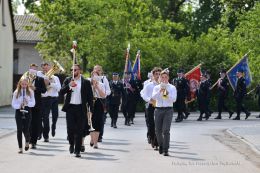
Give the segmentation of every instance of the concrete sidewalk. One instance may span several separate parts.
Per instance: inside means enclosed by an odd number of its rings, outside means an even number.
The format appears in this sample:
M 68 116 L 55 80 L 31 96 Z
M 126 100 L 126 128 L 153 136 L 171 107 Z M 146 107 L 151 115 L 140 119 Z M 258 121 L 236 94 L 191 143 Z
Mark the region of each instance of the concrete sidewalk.
M 246 143 L 256 152 L 260 154 L 260 124 L 256 124 L 258 125 L 250 125 L 238 127 L 233 127 L 228 129 L 227 132 L 235 136 L 241 140 Z

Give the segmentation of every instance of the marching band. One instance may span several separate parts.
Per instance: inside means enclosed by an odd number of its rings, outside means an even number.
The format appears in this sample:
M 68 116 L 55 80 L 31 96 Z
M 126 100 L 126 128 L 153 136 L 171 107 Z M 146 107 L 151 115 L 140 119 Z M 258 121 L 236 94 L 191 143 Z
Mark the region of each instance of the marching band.
M 159 67 L 154 67 L 152 71 L 148 74 L 149 79 L 142 84 L 135 74 L 126 70 L 122 80 L 119 79 L 119 73 L 115 72 L 112 73 L 112 80 L 109 81 L 103 73 L 102 67 L 99 65 L 94 66 L 90 79 L 85 79 L 81 73 L 81 66 L 77 63 L 75 54 L 76 44 L 77 43 L 73 42 L 73 64 L 71 68 L 71 75 L 64 80 L 62 86 L 59 77 L 54 74 L 65 72 L 61 65 L 55 60 L 52 67 L 47 61 L 41 64 L 42 71 L 38 71 L 38 64 L 31 64 L 28 71 L 21 77 L 13 94 L 12 106 L 15 110 L 15 117 L 17 128 L 18 153 L 23 153 L 22 133 L 25 138 L 25 145 L 24 150 L 27 151 L 31 143 L 31 149 L 36 149 L 37 141 L 43 137 L 45 142 L 49 142 L 49 131 L 54 138 L 56 131 L 56 124 L 59 116 L 58 105 L 58 96 L 64 96 L 65 100 L 62 109 L 66 114 L 67 135 L 67 139 L 69 143 L 69 152 L 77 157 L 81 157 L 80 153 L 85 151 L 85 146 L 84 141 L 86 136 L 90 135 L 90 144 L 93 148 L 98 149 L 98 142 L 102 142 L 107 111 L 111 118 L 111 127 L 117 128 L 118 113 L 120 108 L 125 118 L 125 125 L 129 126 L 134 124 L 135 113 L 138 102 L 141 98 L 146 102 L 145 107 L 145 119 L 147 127 L 147 139 L 149 144 L 162 155 L 168 156 L 169 145 L 170 141 L 170 131 L 174 108 L 176 109 L 177 115 L 175 122 L 179 123 L 188 118 L 189 113 L 186 108 L 186 101 L 191 99 L 191 88 L 195 91 L 200 115 L 197 121 L 208 120 L 212 113 L 209 108 L 211 84 L 209 72 L 200 74 L 200 80 L 191 85 L 190 81 L 185 77 L 183 68 L 177 71 L 177 78 L 173 79 L 171 84 L 169 81 L 169 68 L 163 70 Z M 237 116 L 232 120 L 240 120 L 240 115 L 242 111 L 246 114 L 245 120 L 252 114 L 243 106 L 243 101 L 246 95 L 246 84 L 243 74 L 243 70 L 239 69 L 236 74 L 237 76 L 237 82 L 234 94 Z M 213 119 L 222 119 L 222 110 L 228 111 L 230 120 L 234 112 L 227 108 L 225 104 L 228 95 L 229 85 L 225 70 L 221 70 L 219 79 L 216 84 L 218 91 L 218 116 Z M 256 93 L 260 106 L 260 86 L 257 86 Z M 49 118 L 50 111 L 52 114 L 52 123 L 50 127 Z

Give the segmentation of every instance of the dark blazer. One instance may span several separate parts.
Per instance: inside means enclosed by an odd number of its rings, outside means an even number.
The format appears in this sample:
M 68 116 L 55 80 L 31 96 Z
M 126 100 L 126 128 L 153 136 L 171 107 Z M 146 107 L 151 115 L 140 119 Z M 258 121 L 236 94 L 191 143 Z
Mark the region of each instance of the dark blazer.
M 86 78 L 81 77 L 81 91 L 82 109 L 85 116 L 87 112 L 87 103 L 88 105 L 90 110 L 93 114 L 93 94 L 91 85 L 90 81 L 85 79 Z M 72 78 L 73 77 L 67 77 L 64 81 L 61 89 L 60 92 L 61 95 L 65 95 L 66 93 L 65 102 L 63 106 L 62 111 L 67 112 L 70 105 L 71 95 L 72 92 L 74 92 L 70 89 L 69 84 Z
M 236 99 L 242 99 L 246 94 L 246 82 L 244 77 L 242 77 L 238 79 L 236 85 L 235 92 L 234 90 L 234 95 Z
M 113 81 L 110 81 L 110 82 L 111 94 L 108 96 L 108 100 L 109 104 L 114 104 L 119 105 L 120 103 L 121 98 L 124 93 L 124 89 L 123 82 L 122 84 L 119 80 L 116 85 Z
M 40 108 L 41 106 L 41 94 L 45 93 L 47 90 L 45 85 L 44 80 L 42 77 L 36 76 L 34 85 L 36 89 L 34 91 L 35 100 L 36 104 L 35 103 L 35 108 Z

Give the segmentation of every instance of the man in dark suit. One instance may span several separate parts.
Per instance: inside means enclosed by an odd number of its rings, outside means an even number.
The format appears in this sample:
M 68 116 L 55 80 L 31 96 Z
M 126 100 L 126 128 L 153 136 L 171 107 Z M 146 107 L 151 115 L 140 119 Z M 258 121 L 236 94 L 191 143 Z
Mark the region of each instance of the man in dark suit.
M 199 119 L 198 117 L 197 121 L 202 121 L 202 116 L 205 112 L 205 117 L 207 121 L 210 116 L 210 114 L 208 110 L 208 103 L 209 93 L 209 89 L 210 87 L 208 82 L 207 81 L 207 76 L 206 74 L 202 74 L 200 78 L 200 83 L 199 87 L 196 92 L 200 114 Z
M 241 69 L 239 69 L 236 74 L 238 79 L 237 80 L 235 91 L 234 90 L 234 95 L 236 103 L 236 108 L 237 116 L 232 120 L 240 120 L 240 115 L 241 111 L 245 112 L 246 116 L 245 119 L 247 119 L 250 115 L 251 113 L 245 108 L 243 104 L 243 100 L 245 97 L 247 93 L 246 88 L 246 82 L 244 77 L 243 76 L 243 70 Z
M 220 74 L 220 78 L 219 78 L 217 86 L 218 88 L 218 116 L 214 118 L 217 119 L 221 119 L 222 117 L 221 115 L 223 108 L 224 110 L 229 112 L 229 118 L 231 118 L 233 113 L 233 112 L 229 110 L 227 106 L 225 104 L 225 100 L 226 100 L 228 96 L 229 84 L 228 80 L 226 76 L 226 72 L 225 70 L 221 70 Z
M 81 68 L 78 64 L 73 65 L 75 66 L 70 70 L 74 71 L 74 80 L 72 77 L 68 77 L 65 79 L 61 89 L 60 92 L 61 95 L 66 95 L 64 106 L 63 105 L 62 111 L 66 112 L 67 131 L 69 143 L 70 145 L 69 150 L 71 154 L 75 151 L 76 157 L 81 157 L 80 153 L 82 141 L 83 133 L 86 121 L 87 111 L 87 104 L 88 104 L 90 111 L 91 114 L 93 110 L 93 94 L 90 82 L 82 77 L 80 72 Z
M 42 115 L 41 106 L 41 94 L 45 93 L 47 91 L 44 80 L 43 78 L 36 75 L 38 66 L 37 64 L 31 64 L 29 67 L 29 73 L 31 80 L 31 88 L 34 92 L 35 100 L 36 104 L 35 105 L 32 109 L 32 118 L 30 130 L 30 135 L 31 137 L 30 142 L 32 146 L 31 147 L 32 149 L 36 149 L 36 147 L 38 136 L 39 131 L 41 127 L 41 119 Z
M 178 77 L 173 80 L 173 85 L 176 87 L 177 91 L 177 99 L 175 103 L 176 110 L 178 111 L 178 115 L 176 119 L 175 120 L 176 122 L 180 122 L 183 121 L 186 108 L 185 102 L 185 98 L 189 97 L 188 96 L 189 91 L 189 87 L 188 80 L 184 78 L 184 71 L 183 69 L 179 69 L 177 73 Z
M 113 73 L 112 78 L 112 79 L 109 84 L 110 84 L 111 93 L 108 97 L 109 108 L 109 112 L 111 119 L 111 127 L 117 128 L 116 122 L 117 123 L 119 107 L 121 98 L 124 93 L 124 88 L 123 83 L 119 81 L 119 74 L 117 73 Z

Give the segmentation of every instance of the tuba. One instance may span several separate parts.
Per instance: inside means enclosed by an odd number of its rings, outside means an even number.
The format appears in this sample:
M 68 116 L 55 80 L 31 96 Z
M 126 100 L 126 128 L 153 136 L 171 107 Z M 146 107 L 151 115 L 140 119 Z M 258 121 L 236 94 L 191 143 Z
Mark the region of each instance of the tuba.
M 56 73 L 61 73 L 65 71 L 63 67 L 55 60 L 54 59 L 53 64 L 52 68 L 44 75 L 50 79 L 52 75 L 54 75 Z

